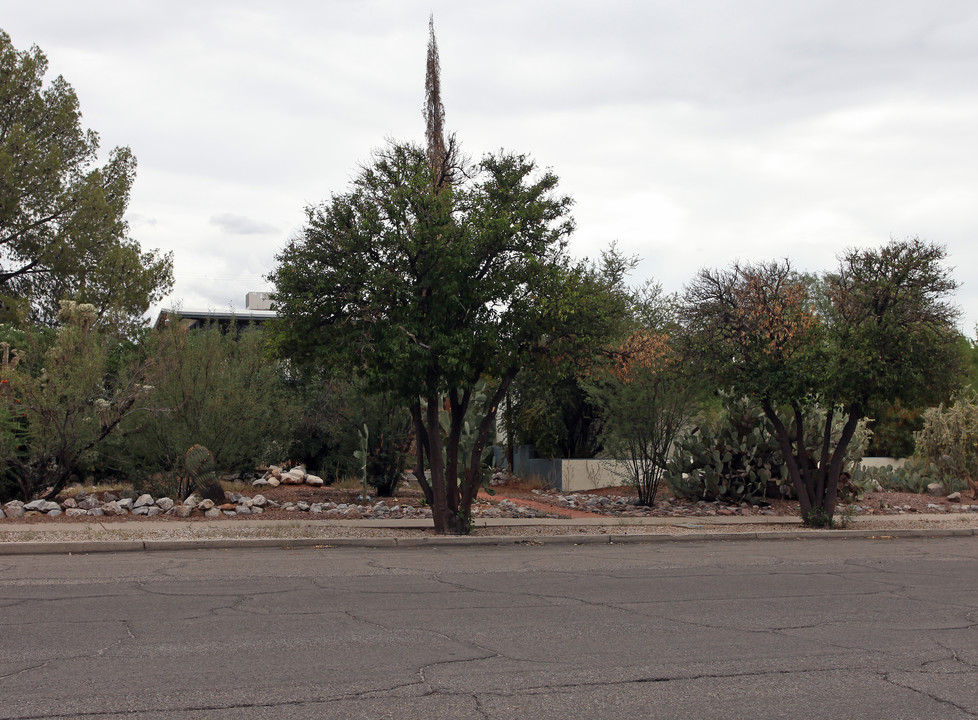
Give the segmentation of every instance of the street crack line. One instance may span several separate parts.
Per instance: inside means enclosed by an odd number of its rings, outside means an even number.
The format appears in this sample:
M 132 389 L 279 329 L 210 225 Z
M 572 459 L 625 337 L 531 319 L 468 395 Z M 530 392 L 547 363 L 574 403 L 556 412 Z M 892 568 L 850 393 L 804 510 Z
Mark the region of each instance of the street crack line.
M 939 704 L 952 707 L 966 714 L 970 717 L 974 717 L 978 718 L 978 714 L 967 707 L 957 703 L 949 699 L 942 698 L 933 694 L 909 685 L 904 684 L 895 680 L 890 677 L 889 673 L 880 673 L 882 679 L 889 684 L 915 693 L 930 699 Z

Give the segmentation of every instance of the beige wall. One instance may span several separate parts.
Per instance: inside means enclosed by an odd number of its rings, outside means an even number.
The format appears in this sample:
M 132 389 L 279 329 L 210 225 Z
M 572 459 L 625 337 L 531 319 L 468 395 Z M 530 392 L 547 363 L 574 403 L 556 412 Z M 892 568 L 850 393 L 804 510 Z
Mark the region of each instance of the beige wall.
M 619 486 L 625 483 L 627 466 L 619 461 L 611 459 L 562 459 L 561 464 L 561 479 L 563 492 L 575 492 L 592 490 L 605 487 Z

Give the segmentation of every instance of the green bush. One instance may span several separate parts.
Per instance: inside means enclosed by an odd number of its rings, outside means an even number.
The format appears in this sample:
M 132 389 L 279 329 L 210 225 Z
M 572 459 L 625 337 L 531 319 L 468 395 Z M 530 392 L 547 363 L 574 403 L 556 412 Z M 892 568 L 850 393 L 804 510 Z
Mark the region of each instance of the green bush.
M 360 395 L 359 402 L 363 420 L 369 430 L 367 441 L 367 482 L 375 489 L 377 496 L 388 497 L 394 495 L 402 480 L 413 438 L 413 422 L 409 412 L 389 396 L 382 394 Z
M 120 340 L 95 328 L 96 312 L 94 306 L 66 301 L 61 304 L 60 325 L 56 332 L 34 331 L 4 334 L 21 346 L 16 348 L 6 338 L 0 347 L 0 475 L 4 492 L 9 493 L 12 485 L 24 500 L 37 496 L 52 497 L 71 480 L 84 473 L 95 461 L 98 452 L 117 432 L 122 423 L 145 404 L 158 364 L 151 358 L 135 358 L 120 350 Z
M 867 410 L 872 419 L 868 422 L 872 433 L 872 438 L 866 452 L 868 456 L 879 457 L 909 458 L 915 451 L 914 434 L 922 429 L 923 419 L 921 409 L 908 409 L 898 401 L 886 403 L 876 403 Z
M 170 327 L 147 338 L 145 352 L 159 361 L 161 372 L 146 411 L 129 418 L 123 432 L 102 456 L 102 471 L 107 474 L 119 473 L 137 483 L 141 477 L 158 473 L 180 473 L 187 448 L 197 444 L 206 446 L 212 453 L 218 470 L 253 471 L 258 463 L 284 461 L 282 456 L 273 457 L 271 451 L 289 447 L 295 429 L 298 412 L 287 387 L 281 364 L 266 354 L 264 334 L 259 328 L 248 329 L 236 337 L 215 327 L 187 331 L 174 322 Z

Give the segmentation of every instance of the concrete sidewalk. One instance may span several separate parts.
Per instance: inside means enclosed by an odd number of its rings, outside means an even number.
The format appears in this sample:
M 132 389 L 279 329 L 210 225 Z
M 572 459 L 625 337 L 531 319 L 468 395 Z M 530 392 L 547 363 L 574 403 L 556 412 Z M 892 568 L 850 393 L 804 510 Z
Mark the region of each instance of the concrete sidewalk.
M 265 520 L 163 521 L 141 520 L 65 523 L 43 522 L 0 524 L 0 555 L 188 550 L 193 549 L 334 547 L 405 548 L 444 546 L 617 544 L 622 543 L 667 543 L 696 541 L 872 538 L 978 536 L 978 514 L 956 514 L 869 516 L 853 518 L 847 530 L 814 530 L 802 527 L 799 518 L 774 516 L 718 517 L 535 519 L 478 519 L 472 535 L 457 537 L 435 536 L 429 519 L 373 520 Z

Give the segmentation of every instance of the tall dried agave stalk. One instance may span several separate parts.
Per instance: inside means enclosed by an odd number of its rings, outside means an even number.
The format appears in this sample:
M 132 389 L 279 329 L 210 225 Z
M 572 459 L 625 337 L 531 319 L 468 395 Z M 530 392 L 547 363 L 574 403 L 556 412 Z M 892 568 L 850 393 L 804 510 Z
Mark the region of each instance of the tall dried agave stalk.
M 432 172 L 433 190 L 439 192 L 451 184 L 459 167 L 459 163 L 454 134 L 445 137 L 445 110 L 441 99 L 440 64 L 432 14 L 429 19 L 429 37 L 427 53 L 425 92 L 426 99 L 424 111 L 426 127 L 426 136 L 427 152 Z

